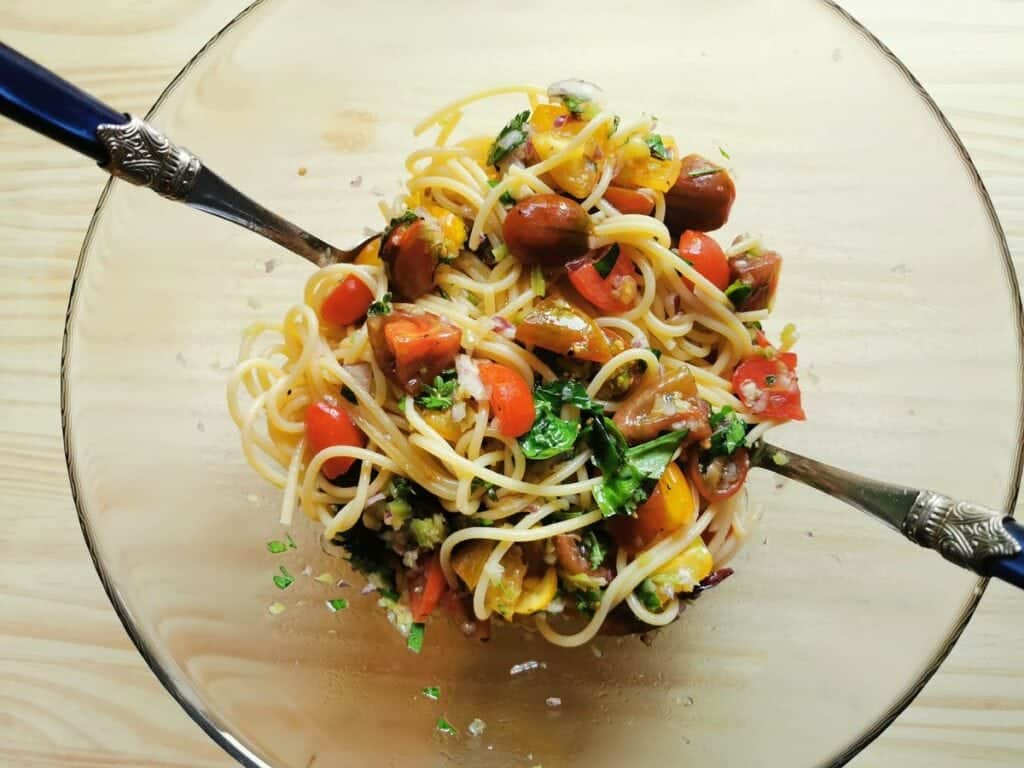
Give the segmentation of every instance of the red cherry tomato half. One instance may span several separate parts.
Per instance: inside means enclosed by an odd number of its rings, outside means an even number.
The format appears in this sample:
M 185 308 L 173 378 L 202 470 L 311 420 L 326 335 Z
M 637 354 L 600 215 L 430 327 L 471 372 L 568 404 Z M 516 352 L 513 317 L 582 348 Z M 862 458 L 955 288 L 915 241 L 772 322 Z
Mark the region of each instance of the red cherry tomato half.
M 365 437 L 343 408 L 324 401 L 319 401 L 312 404 L 307 408 L 305 422 L 307 443 L 315 454 L 327 448 L 339 446 L 348 446 L 361 447 L 365 446 Z M 328 479 L 333 479 L 347 472 L 356 459 L 349 457 L 335 457 L 323 462 L 322 471 Z
M 324 301 L 321 307 L 321 317 L 327 322 L 341 326 L 349 325 L 357 322 L 366 316 L 369 307 L 373 300 L 373 294 L 364 282 L 354 275 L 349 275 L 333 289 Z
M 520 374 L 506 366 L 491 362 L 481 362 L 479 366 L 480 378 L 484 385 L 490 389 L 490 397 L 491 409 L 496 418 L 499 431 L 507 437 L 518 437 L 529 431 L 535 420 L 535 408 L 530 387 Z
M 435 551 L 428 561 L 422 573 L 410 580 L 409 591 L 409 600 L 413 621 L 422 622 L 428 618 L 441 600 L 446 588 L 446 582 L 440 559 L 440 551 Z
M 680 236 L 678 247 L 680 257 L 691 263 L 694 268 L 720 290 L 724 291 L 729 286 L 730 270 L 728 260 L 717 242 L 704 233 L 691 230 L 687 230 Z M 693 283 L 684 278 L 684 283 L 689 289 L 693 290 Z
M 759 354 L 744 360 L 734 371 L 732 381 L 733 391 L 752 414 L 773 421 L 802 420 L 806 418 L 801 402 L 801 394 L 796 372 L 797 358 L 794 353 L 781 353 L 770 359 Z
M 633 261 L 623 249 L 620 253 L 610 273 L 603 278 L 590 258 L 576 261 L 567 265 L 568 276 L 574 288 L 589 302 L 603 312 L 614 314 L 625 312 L 632 308 L 635 303 L 638 292 L 638 282 Z
M 687 467 L 688 473 L 698 492 L 704 499 L 710 502 L 720 501 L 730 497 L 740 490 L 748 473 L 750 465 L 747 450 L 740 448 L 730 456 L 711 458 L 706 464 L 702 464 L 700 452 L 695 450 L 690 456 Z

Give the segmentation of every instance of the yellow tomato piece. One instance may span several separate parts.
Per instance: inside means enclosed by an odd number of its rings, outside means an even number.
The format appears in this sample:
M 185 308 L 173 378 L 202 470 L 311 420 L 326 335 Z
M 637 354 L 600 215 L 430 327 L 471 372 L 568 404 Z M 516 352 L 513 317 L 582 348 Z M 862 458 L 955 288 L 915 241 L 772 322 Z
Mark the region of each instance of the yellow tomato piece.
M 355 264 L 378 267 L 382 266 L 382 262 L 379 257 L 380 243 L 380 238 L 374 240 L 364 247 L 355 260 Z
M 656 574 L 677 575 L 673 582 L 676 592 L 691 592 L 696 585 L 710 574 L 713 566 L 712 556 L 702 540 L 698 537 L 689 547 L 658 570 Z
M 436 204 L 427 204 L 425 208 L 437 222 L 440 232 L 442 248 L 446 258 L 454 258 L 458 256 L 467 238 L 466 224 L 460 216 Z
M 496 612 L 509 621 L 514 613 L 523 589 L 523 585 L 526 569 L 521 547 L 513 545 L 500 560 L 501 569 L 500 578 L 488 585 L 485 605 L 488 610 Z M 475 589 L 483 574 L 483 570 L 487 560 L 494 550 L 495 542 L 475 540 L 461 545 L 453 552 L 451 564 L 458 577 L 471 589 Z
M 530 120 L 530 123 L 535 132 L 545 132 L 555 130 L 557 121 L 561 120 L 563 127 L 569 118 L 571 112 L 563 106 L 556 104 L 541 104 L 534 110 Z
M 547 173 L 556 185 L 574 197 L 585 198 L 594 187 L 603 169 L 604 159 L 596 160 L 598 146 L 595 140 L 591 139 L 580 146 L 566 154 L 560 163 Z M 563 153 L 573 137 L 556 131 L 533 134 L 532 142 L 535 152 L 542 161 Z
M 653 156 L 649 147 L 642 136 L 633 134 L 620 150 L 621 167 L 614 179 L 616 185 L 637 188 L 648 188 L 666 193 L 677 182 L 681 169 L 681 161 L 680 154 L 672 137 L 661 135 L 662 141 L 669 159 L 663 161 Z
M 515 607 L 516 614 L 530 615 L 546 608 L 554 598 L 557 592 L 557 575 L 555 567 L 549 567 L 542 577 L 528 577 L 523 582 L 521 595 Z
M 420 414 L 428 424 L 434 429 L 445 439 L 453 443 L 457 441 L 463 434 L 463 430 L 454 420 L 451 416 L 450 410 L 439 411 L 435 410 L 423 410 Z
M 676 463 L 672 462 L 666 468 L 658 484 L 646 502 L 639 507 L 635 517 L 618 516 L 612 522 L 612 530 L 619 544 L 631 552 L 646 549 L 672 532 L 692 523 L 696 519 L 697 505 L 683 473 Z

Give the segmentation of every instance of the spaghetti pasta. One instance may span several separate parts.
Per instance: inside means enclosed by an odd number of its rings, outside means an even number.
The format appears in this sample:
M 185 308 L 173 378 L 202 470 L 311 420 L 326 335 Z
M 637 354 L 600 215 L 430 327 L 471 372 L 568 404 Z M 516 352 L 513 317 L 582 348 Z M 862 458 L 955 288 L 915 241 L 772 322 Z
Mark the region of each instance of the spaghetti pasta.
M 530 86 L 499 87 L 452 102 L 416 125 L 417 136 L 436 128 L 435 142 L 408 156 L 406 192 L 383 211 L 389 227 L 353 263 L 328 266 L 309 277 L 300 303 L 278 325 L 258 323 L 244 331 L 239 363 L 228 383 L 228 409 L 240 432 L 243 455 L 257 473 L 282 490 L 281 523 L 289 524 L 298 508 L 374 583 L 403 628 L 426 621 L 442 597 L 467 622 L 533 620 L 544 638 L 563 647 L 583 644 L 602 631 L 640 631 L 673 623 L 688 600 L 721 580 L 753 523 L 742 488 L 749 463 L 745 449 L 777 423 L 803 418 L 790 330 L 784 345 L 773 346 L 760 328 L 773 303 L 782 258 L 747 235 L 723 250 L 706 232 L 724 224 L 735 192 L 727 170 L 697 155 L 684 156 L 651 116 L 624 124 L 590 83 L 563 81 L 545 90 Z M 456 137 L 465 114 L 484 99 L 521 94 L 525 105 L 495 137 Z

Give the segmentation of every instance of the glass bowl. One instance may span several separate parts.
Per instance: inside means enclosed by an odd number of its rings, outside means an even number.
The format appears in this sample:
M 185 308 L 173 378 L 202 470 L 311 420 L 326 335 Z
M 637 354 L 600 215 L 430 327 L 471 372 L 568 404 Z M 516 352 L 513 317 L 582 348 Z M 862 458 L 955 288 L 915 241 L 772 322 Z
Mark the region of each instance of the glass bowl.
M 649 647 L 636 640 L 599 639 L 594 647 L 562 651 L 517 630 L 501 631 L 484 647 L 439 622 L 432 623 L 422 655 L 411 654 L 368 596 L 316 581 L 311 574 L 345 575 L 339 561 L 321 553 L 312 525 L 294 525 L 295 550 L 274 556 L 265 543 L 280 536 L 277 493 L 247 468 L 224 400 L 242 328 L 257 319 L 278 319 L 300 296 L 309 265 L 258 237 L 114 181 L 102 196 L 79 264 L 68 320 L 63 375 L 63 413 L 70 474 L 85 535 L 106 588 L 130 635 L 164 685 L 207 732 L 244 765 L 305 768 L 334 765 L 614 766 L 684 760 L 695 765 L 839 765 L 890 723 L 932 674 L 970 617 L 985 584 L 820 493 L 755 474 L 749 494 L 764 509 L 760 530 L 736 562 L 737 575 L 693 606 Z M 863 29 L 830 4 L 808 0 L 626 6 L 608 2 L 486 4 L 344 3 L 333 0 L 267 0 L 250 8 L 211 41 L 170 85 L 149 118 L 256 199 L 335 243 L 352 244 L 380 223 L 377 200 L 397 190 L 416 121 L 444 102 L 487 86 L 581 76 L 601 84 L 622 113 L 654 112 L 688 151 L 728 152 L 740 193 L 724 238 L 743 230 L 757 231 L 788 257 L 775 317 L 798 323 L 807 422 L 783 427 L 774 437 L 785 446 L 861 473 L 1010 508 L 1019 477 L 1019 299 L 1002 234 L 977 174 L 946 121 L 901 64 Z M 492 132 L 516 105 L 496 102 L 468 112 L 471 127 Z M 270 577 L 282 563 L 298 578 L 285 593 L 275 589 Z M 351 607 L 332 615 L 323 600 L 346 596 Z M 434 730 L 441 714 L 460 732 L 449 737 Z M 438 703 L 419 694 L 433 684 L 442 688 Z M 477 737 L 466 730 L 475 717 L 487 724 Z M 535 669 L 513 675 L 512 666 L 531 661 Z

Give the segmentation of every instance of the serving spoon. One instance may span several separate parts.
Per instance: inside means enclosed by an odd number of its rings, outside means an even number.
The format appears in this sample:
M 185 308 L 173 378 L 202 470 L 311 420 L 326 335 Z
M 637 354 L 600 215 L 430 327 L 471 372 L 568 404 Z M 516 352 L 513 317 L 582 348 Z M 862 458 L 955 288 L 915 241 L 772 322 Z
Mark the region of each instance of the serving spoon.
M 0 42 L 0 113 L 95 160 L 107 173 L 246 228 L 281 245 L 319 267 L 353 260 L 364 246 L 379 236 L 374 234 L 352 249 L 338 249 L 250 199 L 204 165 L 193 153 L 172 143 L 160 131 L 137 117 L 121 114 Z M 1002 511 L 959 500 L 936 492 L 883 483 L 828 465 L 761 441 L 750 449 L 751 466 L 766 469 L 816 489 L 853 506 L 889 525 L 916 543 L 936 551 L 951 562 L 985 577 L 996 577 L 1024 589 L 1024 528 Z

